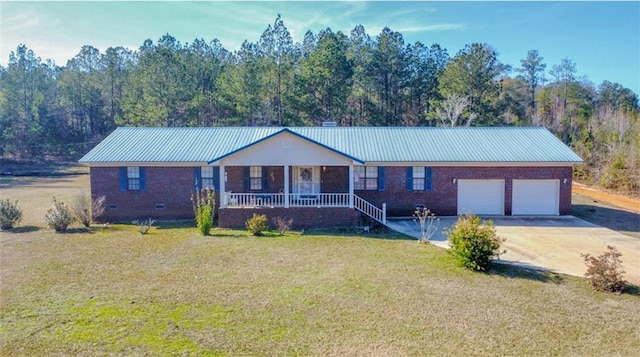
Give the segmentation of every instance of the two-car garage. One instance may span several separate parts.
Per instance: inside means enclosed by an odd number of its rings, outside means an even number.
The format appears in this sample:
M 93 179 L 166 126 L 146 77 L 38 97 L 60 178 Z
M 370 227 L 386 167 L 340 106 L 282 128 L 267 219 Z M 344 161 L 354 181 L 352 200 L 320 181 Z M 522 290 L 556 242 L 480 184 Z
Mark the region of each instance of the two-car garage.
M 511 215 L 559 215 L 559 180 L 555 179 L 512 179 Z M 458 214 L 472 213 L 482 215 L 505 215 L 505 179 L 482 179 L 474 180 L 458 179 L 457 210 Z

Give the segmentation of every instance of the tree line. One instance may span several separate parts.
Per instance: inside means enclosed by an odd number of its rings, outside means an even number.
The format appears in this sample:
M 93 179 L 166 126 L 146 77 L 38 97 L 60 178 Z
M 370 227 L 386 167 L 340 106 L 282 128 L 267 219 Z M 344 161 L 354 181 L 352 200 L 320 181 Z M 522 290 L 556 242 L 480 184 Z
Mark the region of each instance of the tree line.
M 103 53 L 87 44 L 64 67 L 40 58 L 23 44 L 11 53 L 7 67 L 0 66 L 0 157 L 33 158 L 45 155 L 75 157 L 82 155 L 118 126 L 307 126 L 332 121 L 342 126 L 508 126 L 545 126 L 584 158 L 586 163 L 575 168 L 577 179 L 636 194 L 640 189 L 640 132 L 638 95 L 622 85 L 606 81 L 596 86 L 585 77 L 578 76 L 575 63 L 567 58 L 549 68 L 537 50 L 528 51 L 516 68 L 501 62 L 496 49 L 485 43 L 471 43 L 452 55 L 438 44 L 405 43 L 402 34 L 386 27 L 373 39 L 360 24 L 347 34 L 327 28 L 315 34 L 308 30 L 301 43 L 294 42 L 281 17 L 277 17 L 255 43 L 245 40 L 238 51 L 227 51 L 216 38 L 208 43 L 202 38 L 183 44 L 167 33 L 157 41 L 147 40 L 136 50 L 112 46 Z

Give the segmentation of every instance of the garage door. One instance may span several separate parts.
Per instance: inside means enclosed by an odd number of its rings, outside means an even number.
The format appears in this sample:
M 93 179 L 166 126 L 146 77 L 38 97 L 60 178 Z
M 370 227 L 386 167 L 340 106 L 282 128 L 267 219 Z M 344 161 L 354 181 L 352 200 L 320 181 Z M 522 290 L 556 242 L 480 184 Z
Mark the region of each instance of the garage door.
M 559 215 L 559 180 L 513 180 L 512 211 L 512 215 Z
M 457 213 L 462 214 L 471 213 L 483 215 L 504 215 L 504 180 L 458 180 L 458 195 L 457 199 L 458 205 Z

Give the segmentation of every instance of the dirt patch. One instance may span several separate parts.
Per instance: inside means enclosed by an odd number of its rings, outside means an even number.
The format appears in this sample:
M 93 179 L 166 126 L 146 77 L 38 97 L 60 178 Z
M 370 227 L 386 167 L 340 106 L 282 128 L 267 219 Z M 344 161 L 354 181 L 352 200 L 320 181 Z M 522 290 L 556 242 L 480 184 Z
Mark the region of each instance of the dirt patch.
M 631 211 L 631 212 L 640 213 L 640 200 L 628 197 L 601 191 L 591 188 L 579 183 L 573 183 L 572 189 L 574 193 L 593 198 L 595 203 L 601 202 Z
M 585 187 L 581 185 L 574 185 L 572 197 L 572 214 L 577 217 L 592 223 L 635 237 L 640 238 L 640 202 L 634 199 L 618 195 L 608 193 Z

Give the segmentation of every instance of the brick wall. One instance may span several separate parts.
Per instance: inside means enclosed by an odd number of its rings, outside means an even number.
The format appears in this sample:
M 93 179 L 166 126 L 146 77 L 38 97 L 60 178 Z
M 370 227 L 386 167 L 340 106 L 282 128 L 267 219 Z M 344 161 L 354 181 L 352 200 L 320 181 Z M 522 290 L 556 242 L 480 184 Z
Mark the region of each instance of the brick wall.
M 324 193 L 348 193 L 349 191 L 347 178 L 348 172 L 348 167 L 336 166 L 327 166 L 321 169 L 321 191 Z
M 561 215 L 570 214 L 571 210 L 571 189 L 572 167 L 432 167 L 432 190 L 428 192 L 424 191 L 406 191 L 406 167 L 385 167 L 385 191 L 354 191 L 358 195 L 381 208 L 382 203 L 387 203 L 387 216 L 411 216 L 417 204 L 423 204 L 437 215 L 457 215 L 457 183 L 453 183 L 453 178 L 460 179 L 505 179 L 505 214 L 511 215 L 512 185 L 512 179 L 560 179 L 560 199 L 559 211 Z M 566 177 L 567 183 L 561 183 Z
M 358 195 L 381 208 L 382 203 L 386 203 L 388 216 L 411 216 L 417 204 L 423 204 L 438 215 L 455 215 L 457 211 L 457 185 L 452 179 L 505 179 L 505 214 L 511 214 L 512 179 L 560 179 L 560 214 L 571 214 L 571 183 L 572 171 L 571 167 L 434 167 L 432 173 L 432 191 L 406 191 L 406 167 L 385 167 L 385 191 L 354 191 Z M 192 167 L 146 167 L 146 191 L 120 191 L 119 167 L 91 167 L 91 187 L 93 195 L 105 195 L 107 209 L 101 221 L 125 221 L 133 219 L 149 217 L 160 218 L 193 218 L 192 205 L 190 199 L 194 184 Z M 308 226 L 316 226 L 321 222 L 336 222 L 341 225 L 354 219 L 347 209 L 322 209 L 322 213 L 317 213 L 315 208 L 295 209 L 286 210 L 282 209 L 274 209 L 271 215 L 298 215 L 297 224 L 307 221 L 311 222 Z M 322 192 L 348 192 L 346 176 L 348 172 L 346 167 L 334 167 L 328 166 L 321 172 Z M 226 191 L 243 192 L 242 167 L 227 167 Z M 277 192 L 283 187 L 284 173 L 282 167 L 268 167 L 268 192 Z M 244 225 L 246 217 L 237 212 L 233 213 L 226 212 L 220 215 L 221 222 L 225 219 L 232 220 L 226 226 Z M 215 194 L 219 203 L 219 192 Z M 566 177 L 567 183 L 561 183 Z M 295 211 L 305 213 L 287 213 Z
M 106 196 L 105 204 L 106 208 L 104 216 L 99 219 L 103 221 L 125 221 L 147 217 L 173 219 L 182 219 L 193 218 L 193 212 L 191 198 L 194 186 L 194 176 L 192 167 L 145 167 L 146 191 L 120 191 L 119 167 L 91 167 L 90 171 L 91 177 L 91 189 L 93 195 L 102 195 Z M 220 197 L 216 192 L 216 198 Z
M 357 225 L 360 219 L 361 213 L 355 209 L 343 208 L 333 208 L 298 207 L 289 209 L 281 208 L 223 208 L 218 210 L 218 218 L 219 226 L 225 228 L 245 228 L 245 223 L 247 219 L 251 218 L 254 213 L 267 215 L 268 225 L 273 227 L 273 218 L 280 216 L 284 218 L 289 217 L 293 219 L 292 229 L 304 229 L 322 227 L 352 227 Z

